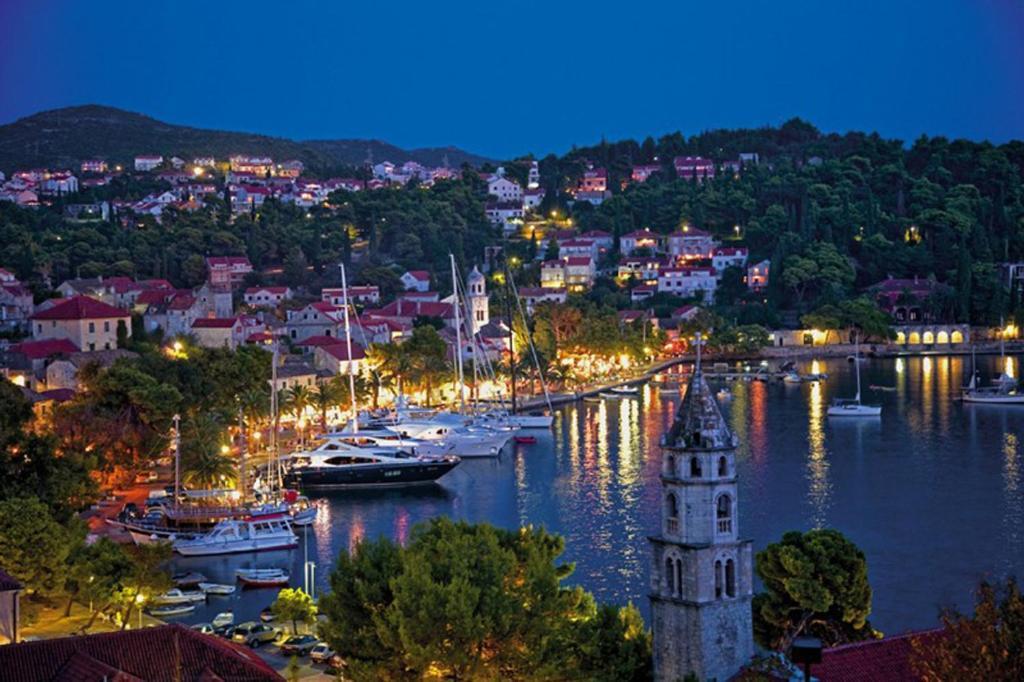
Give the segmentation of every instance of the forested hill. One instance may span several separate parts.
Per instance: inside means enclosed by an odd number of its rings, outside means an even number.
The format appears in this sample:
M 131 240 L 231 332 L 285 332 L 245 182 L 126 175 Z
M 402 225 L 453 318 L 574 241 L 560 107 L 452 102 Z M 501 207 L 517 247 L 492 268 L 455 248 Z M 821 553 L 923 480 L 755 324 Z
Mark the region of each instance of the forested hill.
M 477 166 L 487 159 L 453 147 L 405 150 L 378 140 L 331 140 L 297 141 L 254 134 L 201 129 L 165 123 L 144 115 L 98 105 L 86 105 L 42 112 L 0 127 L 0 169 L 10 174 L 13 170 L 31 167 L 74 167 L 85 158 L 102 158 L 112 162 L 128 163 L 137 154 L 175 155 L 188 159 L 197 156 L 213 156 L 222 160 L 234 154 L 268 155 L 278 160 L 297 159 L 312 167 L 332 167 L 344 165 L 361 165 L 368 159 L 401 163 L 411 160 L 427 165 L 439 165 L 446 159 L 453 168 L 466 162 Z

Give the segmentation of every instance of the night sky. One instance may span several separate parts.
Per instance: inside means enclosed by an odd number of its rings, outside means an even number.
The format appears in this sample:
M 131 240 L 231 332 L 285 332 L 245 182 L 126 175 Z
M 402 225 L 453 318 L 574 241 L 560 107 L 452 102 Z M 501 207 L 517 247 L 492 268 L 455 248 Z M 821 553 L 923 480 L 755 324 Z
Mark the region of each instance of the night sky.
M 88 103 L 114 105 L 174 123 L 302 138 L 379 138 L 405 147 L 453 145 L 494 157 L 547 153 L 600 140 L 778 123 L 799 115 L 826 131 L 873 130 L 910 141 L 922 133 L 1000 141 L 1024 137 L 1024 2 L 1009 0 L 890 2 L 688 2 L 517 1 L 513 2 L 289 1 L 208 2 L 0 0 L 0 124 L 49 108 Z

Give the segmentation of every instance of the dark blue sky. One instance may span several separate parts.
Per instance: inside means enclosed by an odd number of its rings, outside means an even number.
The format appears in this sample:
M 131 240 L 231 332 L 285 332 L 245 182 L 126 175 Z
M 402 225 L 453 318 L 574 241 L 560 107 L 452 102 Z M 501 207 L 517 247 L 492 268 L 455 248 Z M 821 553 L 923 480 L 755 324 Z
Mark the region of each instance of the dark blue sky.
M 912 139 L 922 133 L 1001 141 L 1024 137 L 1024 3 L 1014 0 L 809 2 L 599 2 L 518 0 L 514 2 L 288 1 L 209 2 L 0 0 L 0 124 L 47 108 L 86 103 L 107 103 L 176 123 L 302 138 L 376 137 L 407 147 L 453 144 L 494 157 L 554 151 L 607 139 L 777 123 L 799 115 L 826 131 L 877 130 L 886 136 Z

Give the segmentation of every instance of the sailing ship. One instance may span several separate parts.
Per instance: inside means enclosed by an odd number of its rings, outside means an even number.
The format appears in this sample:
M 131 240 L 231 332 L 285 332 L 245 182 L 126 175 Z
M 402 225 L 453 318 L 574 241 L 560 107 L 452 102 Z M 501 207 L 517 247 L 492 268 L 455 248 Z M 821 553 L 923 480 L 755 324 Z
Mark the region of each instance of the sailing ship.
M 855 348 L 854 363 L 857 389 L 854 399 L 835 399 L 826 412 L 829 417 L 879 417 L 883 408 L 879 405 L 866 405 L 861 402 L 861 386 L 859 352 L 859 337 L 855 337 Z
M 977 386 L 977 373 L 974 349 L 972 345 L 972 366 L 970 383 L 962 390 L 961 398 L 963 402 L 970 403 L 996 405 L 1024 405 L 1024 393 L 1019 392 L 1017 380 L 1005 372 L 1001 373 L 992 386 L 982 387 Z M 1001 340 L 1000 349 L 1000 365 L 1005 367 L 1005 351 Z

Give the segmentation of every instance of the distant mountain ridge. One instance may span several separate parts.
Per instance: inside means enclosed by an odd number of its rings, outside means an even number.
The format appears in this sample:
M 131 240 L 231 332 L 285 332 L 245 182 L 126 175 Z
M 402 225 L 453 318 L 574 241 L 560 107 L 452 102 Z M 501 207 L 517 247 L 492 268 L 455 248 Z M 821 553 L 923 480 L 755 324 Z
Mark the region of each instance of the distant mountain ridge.
M 415 161 L 428 166 L 439 166 L 446 160 L 451 167 L 458 167 L 465 163 L 478 166 L 491 160 L 454 147 L 428 148 L 405 150 L 383 141 L 350 139 L 300 141 L 249 133 L 202 129 L 166 123 L 145 115 L 100 105 L 85 105 L 39 112 L 0 127 L 0 169 L 7 172 L 30 167 L 76 167 L 83 159 L 102 158 L 112 162 L 128 163 L 135 155 L 158 154 L 168 157 L 176 155 L 189 160 L 196 156 L 214 156 L 220 161 L 234 154 L 267 155 L 277 160 L 298 159 L 312 168 L 343 165 L 361 165 L 368 160 L 400 163 Z

